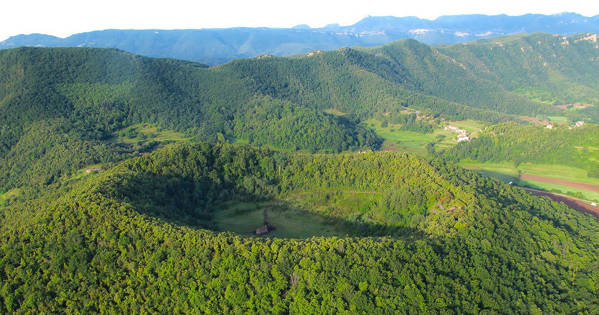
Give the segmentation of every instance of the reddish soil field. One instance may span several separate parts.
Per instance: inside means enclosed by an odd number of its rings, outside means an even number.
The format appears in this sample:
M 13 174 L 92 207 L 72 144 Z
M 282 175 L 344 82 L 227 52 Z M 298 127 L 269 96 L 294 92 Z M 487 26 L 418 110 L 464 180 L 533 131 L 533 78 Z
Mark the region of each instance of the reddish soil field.
M 578 103 L 574 104 L 567 104 L 555 105 L 555 107 L 566 110 L 569 107 L 573 107 L 579 109 L 583 109 L 592 106 L 591 104 L 581 104 Z
M 599 219 L 599 206 L 593 206 L 587 203 L 577 199 L 572 198 L 543 191 L 522 187 L 524 189 L 534 195 L 548 197 L 553 200 L 557 202 L 561 202 L 565 204 L 571 208 L 582 212 L 590 214 L 594 216 Z
M 578 182 L 559 179 L 545 177 L 527 174 L 521 174 L 520 179 L 526 180 L 530 180 L 535 181 L 561 185 L 590 191 L 597 192 L 599 193 L 599 185 L 587 184 Z
M 519 118 L 523 120 L 532 122 L 539 125 L 547 125 L 549 122 L 545 120 L 541 120 L 537 118 L 526 116 L 518 116 Z

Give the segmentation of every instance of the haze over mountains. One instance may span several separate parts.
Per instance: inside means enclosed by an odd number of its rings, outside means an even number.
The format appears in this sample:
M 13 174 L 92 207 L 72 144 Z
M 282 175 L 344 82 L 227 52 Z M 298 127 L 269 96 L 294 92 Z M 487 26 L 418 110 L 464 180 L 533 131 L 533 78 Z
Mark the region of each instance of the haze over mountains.
M 212 65 L 221 64 L 234 59 L 252 57 L 264 54 L 283 56 L 306 53 L 313 50 L 333 50 L 341 47 L 360 46 L 366 47 L 381 45 L 400 39 L 411 38 L 432 45 L 457 43 L 511 34 L 541 32 L 565 35 L 588 32 L 599 33 L 599 16 L 587 17 L 574 13 L 564 13 L 555 15 L 530 14 L 519 16 L 495 15 L 497 16 L 470 15 L 442 16 L 434 20 L 420 19 L 416 17 L 368 17 L 353 25 L 343 26 L 334 24 L 321 28 L 310 28 L 304 24 L 293 28 L 242 28 L 179 30 L 104 30 L 75 34 L 64 39 L 45 34 L 16 35 L 0 43 L 0 48 L 12 48 L 24 46 L 57 47 L 82 47 L 115 48 L 146 56 L 172 58 L 193 61 Z

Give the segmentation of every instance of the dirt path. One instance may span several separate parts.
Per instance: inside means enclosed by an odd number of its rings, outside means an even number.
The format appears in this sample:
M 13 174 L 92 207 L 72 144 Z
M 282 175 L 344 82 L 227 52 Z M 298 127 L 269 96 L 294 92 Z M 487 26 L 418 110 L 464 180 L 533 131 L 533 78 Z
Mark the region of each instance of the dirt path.
M 551 193 L 544 191 L 529 188 L 525 187 L 520 187 L 535 195 L 548 197 L 553 200 L 557 202 L 561 202 L 565 204 L 571 208 L 582 212 L 590 214 L 594 216 L 599 219 L 599 206 L 593 206 L 588 203 L 578 199 L 558 194 Z
M 546 183 L 555 184 L 581 189 L 595 192 L 599 193 L 599 185 L 596 185 L 566 180 L 539 176 L 527 174 L 521 174 L 519 179 L 528 180 L 542 182 Z

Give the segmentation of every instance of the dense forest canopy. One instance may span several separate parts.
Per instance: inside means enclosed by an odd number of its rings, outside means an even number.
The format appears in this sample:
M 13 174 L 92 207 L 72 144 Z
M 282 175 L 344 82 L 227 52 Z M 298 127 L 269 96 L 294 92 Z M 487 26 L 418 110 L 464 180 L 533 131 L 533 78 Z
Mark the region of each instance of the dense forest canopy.
M 534 33 L 452 46 L 431 47 L 409 39 L 373 49 L 349 48 L 286 58 L 268 56 L 234 61 L 216 68 L 179 60 L 145 58 L 113 49 L 65 48 L 19 48 L 0 52 L 0 312 L 101 312 L 312 313 L 359 312 L 542 313 L 599 313 L 598 221 L 567 207 L 453 165 L 455 161 L 467 159 L 558 162 L 596 172 L 597 126 L 590 124 L 569 130 L 566 126 L 550 130 L 524 125 L 521 119 L 559 115 L 596 122 L 598 45 L 588 33 L 568 38 Z M 496 125 L 480 131 L 478 139 L 435 153 L 433 161 L 402 152 L 377 152 L 383 140 L 365 120 L 401 125 L 402 130 L 429 135 L 444 120 L 473 119 Z M 252 236 L 260 225 L 272 224 L 277 230 L 265 237 Z M 568 110 L 556 106 L 576 102 L 592 105 L 582 109 Z
M 377 149 L 382 141 L 373 131 L 361 124 L 361 120 L 386 115 L 396 117 L 406 109 L 445 119 L 476 119 L 492 123 L 519 118 L 511 114 L 529 116 L 559 114 L 570 115 L 579 119 L 596 119 L 595 107 L 565 113 L 551 104 L 578 102 L 596 103 L 598 90 L 593 75 L 597 70 L 598 50 L 591 34 L 568 37 L 534 34 L 521 35 L 437 48 L 424 45 L 413 40 L 405 40 L 374 49 L 343 49 L 287 58 L 265 56 L 253 59 L 237 60 L 222 66 L 210 68 L 195 63 L 165 59 L 151 59 L 109 49 L 69 48 L 22 48 L 0 51 L 0 162 L 16 179 L 2 179 L 0 190 L 12 189 L 30 169 L 26 161 L 32 157 L 49 161 L 39 165 L 44 181 L 52 182 L 54 177 L 69 173 L 85 164 L 119 160 L 129 155 L 126 149 L 106 142 L 120 130 L 137 123 L 153 123 L 161 127 L 183 132 L 202 141 L 242 141 L 281 148 L 314 152 L 337 152 L 362 149 Z M 86 145 L 96 148 L 76 155 L 72 167 L 52 165 L 46 149 L 56 133 L 61 133 L 60 137 L 85 141 Z M 46 139 L 37 130 L 36 125 L 60 124 Z M 24 153 L 31 143 L 38 143 L 37 153 Z M 336 117 L 323 111 L 333 108 L 345 115 Z M 427 131 L 427 125 L 411 124 L 411 129 Z
M 462 169 L 437 163 L 432 163 L 401 153 L 382 153 L 335 155 L 290 154 L 244 146 L 200 144 L 170 146 L 149 155 L 129 160 L 111 169 L 27 203 L 17 204 L 2 209 L 2 288 L 0 308 L 3 312 L 24 311 L 44 312 L 61 309 L 94 312 L 184 311 L 221 312 L 359 312 L 377 309 L 383 312 L 596 312 L 598 307 L 597 221 L 568 208 Z M 362 228 L 364 236 L 386 230 L 389 236 L 358 238 L 263 239 L 210 231 L 212 218 L 220 209 L 207 207 L 223 200 L 247 200 L 282 199 L 297 191 L 334 189 L 350 191 L 374 191 L 384 196 L 360 218 L 342 211 L 322 213 L 353 224 L 379 226 L 375 229 Z M 398 219 L 417 215 L 419 220 Z M 401 229 L 380 229 L 394 225 Z M 403 197 L 412 199 L 402 204 Z

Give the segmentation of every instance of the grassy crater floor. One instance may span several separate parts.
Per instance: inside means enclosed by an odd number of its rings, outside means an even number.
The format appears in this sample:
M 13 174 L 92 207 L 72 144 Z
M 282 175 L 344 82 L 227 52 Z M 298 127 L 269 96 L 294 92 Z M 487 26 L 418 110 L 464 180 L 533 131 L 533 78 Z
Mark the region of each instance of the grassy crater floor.
M 355 234 L 346 226 L 342 223 L 334 219 L 312 213 L 295 207 L 283 201 L 277 200 L 272 201 L 254 202 L 229 201 L 214 206 L 214 212 L 213 219 L 216 231 L 230 231 L 245 236 L 256 235 L 255 230 L 264 224 L 264 211 L 266 211 L 268 223 L 275 227 L 275 230 L 263 235 L 265 237 L 296 238 L 307 238 L 315 236 L 346 236 Z

